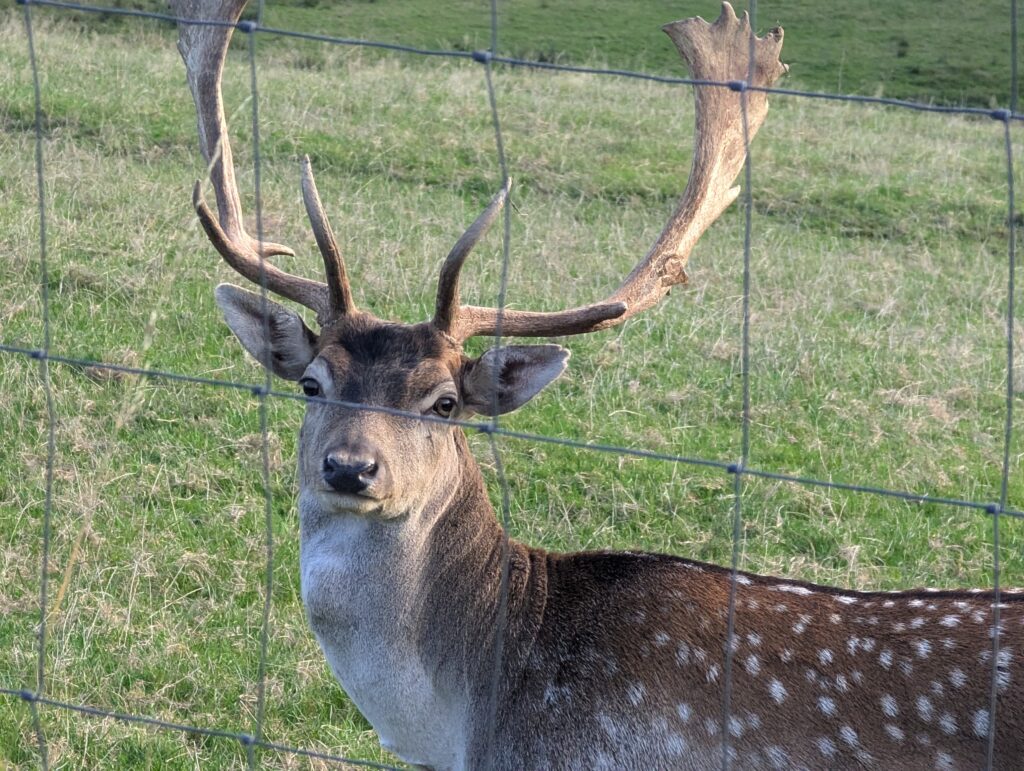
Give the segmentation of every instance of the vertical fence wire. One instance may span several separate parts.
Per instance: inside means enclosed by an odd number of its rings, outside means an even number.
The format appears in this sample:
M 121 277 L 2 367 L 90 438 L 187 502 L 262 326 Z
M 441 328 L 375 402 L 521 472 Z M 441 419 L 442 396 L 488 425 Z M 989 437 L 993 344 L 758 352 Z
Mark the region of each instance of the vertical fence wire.
M 1009 484 L 1013 430 L 1016 237 L 1014 174 L 1011 123 L 1018 120 L 1017 1 L 1011 1 L 1011 81 L 1009 110 L 948 110 L 922 105 L 901 105 L 931 111 L 987 114 L 1002 121 L 1006 156 L 1008 225 L 1006 420 L 999 504 L 983 505 L 799 478 L 748 469 L 750 442 L 750 310 L 752 226 L 752 175 L 747 107 L 748 89 L 753 80 L 756 0 L 750 0 L 750 57 L 747 82 L 730 85 L 740 98 L 746 160 L 744 166 L 744 224 L 741 359 L 742 410 L 740 459 L 737 463 L 721 464 L 733 477 L 732 547 L 725 655 L 722 721 L 722 768 L 731 767 L 729 736 L 738 573 L 742 536 L 743 475 L 747 474 L 982 508 L 993 516 L 993 637 L 986 767 L 991 769 L 995 762 L 995 723 L 999 677 L 1000 645 L 1000 516 L 1021 514 L 1009 508 Z M 48 768 L 48 747 L 40 716 L 41 703 L 86 713 L 201 734 L 235 738 L 245 747 L 248 768 L 256 768 L 256 747 L 378 768 L 393 767 L 273 744 L 263 739 L 266 699 L 266 676 L 272 603 L 274 551 L 267 398 L 274 395 L 270 371 L 265 372 L 263 385 L 248 387 L 259 401 L 266 559 L 256 700 L 251 734 L 204 729 L 64 703 L 46 697 L 46 628 L 56 434 L 56 415 L 48 362 L 62 359 L 51 354 L 50 312 L 43 149 L 43 117 L 39 72 L 29 5 L 34 4 L 107 11 L 178 21 L 165 15 L 119 9 L 82 7 L 56 1 L 18 0 L 23 6 L 35 105 L 35 162 L 39 224 L 39 265 L 43 331 L 43 348 L 24 352 L 40 362 L 47 414 L 47 452 L 40 578 L 36 691 L 2 691 L 20 696 L 29 705 L 42 768 Z M 499 689 L 508 625 L 510 492 L 496 434 L 517 435 L 500 427 L 495 404 L 488 422 L 474 427 L 487 434 L 501 493 L 502 552 L 500 589 L 488 709 L 486 760 L 490 761 L 497 727 Z M 496 0 L 490 0 L 490 48 L 468 54 L 483 67 L 503 187 L 508 184 L 509 174 L 493 76 L 493 63 L 541 65 L 498 56 L 498 13 Z M 262 30 L 263 4 L 260 0 L 256 22 L 240 22 L 235 26 L 247 34 L 252 105 L 252 132 L 257 240 L 263 261 L 263 235 L 256 36 Z M 501 274 L 494 348 L 500 350 L 510 262 L 511 201 L 504 206 Z M 466 53 L 426 51 L 368 41 L 347 41 L 284 31 L 296 37 L 389 48 L 423 54 L 467 57 Z M 897 100 L 805 93 L 784 89 L 761 89 L 818 98 L 898 104 Z M 261 270 L 264 331 L 269 332 L 270 318 L 265 271 Z M 604 74 L 632 75 L 675 82 L 693 82 L 680 79 L 652 78 L 635 72 L 590 70 Z M 544 65 L 549 69 L 576 71 L 587 69 Z
M 989 698 L 988 723 L 986 741 L 986 768 L 990 771 L 994 768 L 996 756 L 996 724 L 1000 675 L 1002 626 L 1001 622 L 1000 529 L 1000 516 L 1008 507 L 1009 481 L 1013 432 L 1015 389 L 1014 348 L 1015 326 L 1016 212 L 1014 174 L 1014 159 L 1010 116 L 1016 111 L 1018 98 L 1017 27 L 1017 0 L 1011 0 L 1010 7 L 1011 65 L 1010 110 L 1002 116 L 1007 178 L 1007 219 L 1008 241 L 1006 332 L 1006 396 L 1004 437 L 999 502 L 993 514 L 992 529 L 993 558 L 992 647 Z
M 494 641 L 494 649 L 487 707 L 487 720 L 485 752 L 488 765 L 493 765 L 493 749 L 495 745 L 501 680 L 504 664 L 509 608 L 511 504 L 509 486 L 499 445 L 494 430 L 499 427 L 499 412 L 498 407 L 501 372 L 500 365 L 493 368 L 490 429 L 487 434 L 501 493 L 501 523 L 502 531 L 499 592 Z M 493 76 L 492 61 L 497 54 L 499 22 L 497 0 L 490 0 L 490 49 L 473 57 L 482 64 L 495 140 L 495 148 L 501 176 L 502 189 L 507 189 L 509 180 L 508 165 Z M 495 351 L 500 355 L 510 262 L 511 218 L 512 198 L 509 190 L 502 212 L 502 253 L 494 341 Z
M 738 85 L 742 130 L 743 148 L 745 153 L 743 194 L 744 228 L 741 318 L 741 376 L 740 459 L 734 466 L 733 487 L 732 541 L 723 674 L 724 680 L 722 707 L 722 769 L 726 771 L 731 767 L 730 738 L 733 680 L 734 652 L 736 646 L 736 609 L 739 561 L 742 537 L 742 518 L 743 474 L 749 462 L 750 442 L 750 317 L 752 218 L 753 207 L 751 147 L 748 114 L 748 85 L 753 83 L 756 69 L 755 53 L 756 43 L 756 0 L 751 0 L 749 6 L 748 66 L 745 82 Z
M 1015 389 L 1015 332 L 1016 214 L 1012 136 L 1010 123 L 1008 119 L 1002 121 L 1006 159 L 1008 244 L 1006 332 L 1006 394 L 1005 421 L 999 503 L 993 514 L 993 562 L 992 653 L 990 687 L 989 723 L 987 734 L 987 765 L 988 769 L 994 768 L 996 746 L 995 735 L 997 700 L 999 686 L 1001 654 L 1000 647 L 1002 630 L 1001 619 L 1000 552 L 1000 516 L 1008 506 L 1009 484 L 1013 432 Z M 1012 90 L 1016 94 L 1016 79 Z
M 262 741 L 266 701 L 266 676 L 273 583 L 274 548 L 273 535 L 273 517 L 268 418 L 268 396 L 272 387 L 272 374 L 269 367 L 263 367 L 264 380 L 263 387 L 257 391 L 259 424 L 261 443 L 261 470 L 264 498 L 264 521 L 265 561 L 264 594 L 261 618 L 256 703 L 251 735 L 252 741 L 242 738 L 249 768 L 256 769 L 255 751 L 257 742 Z M 256 25 L 243 22 L 242 30 L 246 32 L 250 83 L 254 184 L 254 207 L 260 267 L 260 285 L 262 317 L 266 362 L 272 361 L 271 344 L 270 301 L 268 295 L 264 247 L 264 234 L 258 76 L 256 54 L 256 34 L 263 15 L 263 0 L 259 1 Z
M 33 723 L 36 734 L 42 769 L 48 768 L 48 748 L 37 702 L 46 694 L 46 672 L 48 580 L 51 539 L 56 432 L 56 417 L 49 361 L 51 341 L 49 282 L 49 271 L 47 259 L 47 240 L 43 140 L 43 115 L 39 69 L 35 46 L 30 5 L 24 4 L 23 9 L 33 87 L 35 148 L 35 171 L 38 202 L 39 264 L 40 293 L 42 309 L 43 341 L 38 357 L 46 404 L 47 430 L 44 502 L 40 564 L 39 599 L 39 619 L 37 631 L 37 659 L 35 691 L 30 701 Z

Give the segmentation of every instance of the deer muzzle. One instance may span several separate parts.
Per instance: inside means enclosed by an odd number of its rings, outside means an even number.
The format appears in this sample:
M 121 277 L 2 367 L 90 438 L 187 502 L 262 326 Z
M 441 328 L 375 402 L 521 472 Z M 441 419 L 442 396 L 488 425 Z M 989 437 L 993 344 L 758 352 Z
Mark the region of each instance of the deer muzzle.
M 333 448 L 324 455 L 321 471 L 323 480 L 331 489 L 339 493 L 358 495 L 378 499 L 386 497 L 389 488 L 387 471 L 373 448 L 360 444 Z

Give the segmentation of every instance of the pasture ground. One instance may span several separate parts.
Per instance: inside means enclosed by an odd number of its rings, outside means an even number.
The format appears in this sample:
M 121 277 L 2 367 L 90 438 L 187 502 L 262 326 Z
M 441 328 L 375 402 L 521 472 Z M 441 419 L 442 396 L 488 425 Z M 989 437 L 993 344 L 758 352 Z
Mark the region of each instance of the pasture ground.
M 753 152 L 752 465 L 762 469 L 980 501 L 998 500 L 1004 430 L 1007 213 L 1003 127 L 994 121 L 776 97 Z M 259 404 L 247 393 L 55 364 L 50 367 L 57 421 L 46 690 L 57 699 L 202 726 L 249 731 L 253 720 L 265 557 Z M 231 337 L 212 302 L 212 285 L 233 277 L 201 235 L 188 199 L 199 175 L 192 108 L 171 36 L 142 24 L 131 39 L 52 20 L 40 12 L 36 33 L 42 75 L 52 350 L 62 355 L 242 382 L 261 383 L 261 374 Z M 417 62 L 327 46 L 312 59 L 303 47 L 259 42 L 264 210 L 267 236 L 297 248 L 285 269 L 316 276 L 318 260 L 298 196 L 298 157 L 310 153 L 360 301 L 380 315 L 412 321 L 427 317 L 440 259 L 500 183 L 483 75 L 475 63 Z M 690 89 L 592 77 L 498 70 L 496 83 L 515 191 L 509 303 L 545 309 L 589 301 L 614 287 L 652 242 L 683 186 L 689 161 L 693 111 Z M 574 356 L 567 376 L 505 424 L 521 431 L 725 461 L 739 456 L 742 209 L 733 206 L 705 237 L 691 258 L 691 284 L 624 328 L 566 342 Z M 858 588 L 986 586 L 992 581 L 992 520 L 980 512 L 751 478 L 744 482 L 741 568 Z M 732 550 L 732 479 L 715 470 L 504 438 L 499 443 L 510 486 L 514 536 L 553 549 L 640 548 L 727 564 Z M 299 598 L 293 461 L 301 404 L 274 398 L 268 403 L 274 564 L 265 739 L 360 758 L 386 760 L 370 730 L 335 684 L 305 623 Z M 0 388 L 0 687 L 33 688 L 47 421 L 38 363 L 3 353 Z M 0 32 L 0 341 L 35 348 L 42 340 L 31 81 L 21 17 L 11 13 Z M 54 768 L 228 768 L 244 765 L 242 749 L 234 741 L 160 732 L 46 708 L 42 714 Z M 233 57 L 226 80 L 241 188 L 252 191 L 247 63 Z M 17 699 L 0 698 L 0 766 L 34 767 L 35 742 L 28 711 Z M 467 301 L 493 303 L 500 273 L 500 238 L 495 234 L 474 254 L 463 285 Z M 1001 520 L 1003 584 L 1024 584 L 1024 522 Z M 1009 503 L 1024 509 L 1024 407 L 1018 397 Z M 300 757 L 260 753 L 266 768 L 317 767 Z M 477 454 L 499 495 L 486 445 L 475 439 Z M 1024 359 L 1018 352 L 1016 393 L 1024 392 Z M 1018 318 L 1017 351 L 1024 351 L 1024 320 Z

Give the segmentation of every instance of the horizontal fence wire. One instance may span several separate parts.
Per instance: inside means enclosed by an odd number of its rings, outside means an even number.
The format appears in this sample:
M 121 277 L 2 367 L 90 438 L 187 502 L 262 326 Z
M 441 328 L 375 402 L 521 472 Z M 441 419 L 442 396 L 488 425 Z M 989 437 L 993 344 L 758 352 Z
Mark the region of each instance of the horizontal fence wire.
M 695 457 L 619 445 L 599 443 L 564 437 L 514 430 L 486 421 L 473 421 L 425 415 L 382 406 L 364 404 L 276 390 L 267 391 L 264 384 L 217 379 L 157 369 L 145 368 L 55 354 L 46 355 L 39 349 L 0 343 L 0 352 L 37 359 L 45 358 L 50 361 L 81 369 L 89 368 L 132 376 L 244 391 L 255 397 L 265 395 L 278 399 L 321 404 L 392 415 L 419 421 L 459 425 L 464 429 L 483 434 L 492 433 L 519 440 L 698 467 L 718 469 L 731 475 L 737 474 L 803 485 L 896 498 L 918 504 L 932 504 L 970 509 L 1024 519 L 1024 511 L 1010 507 L 1002 508 L 1000 502 L 952 498 L 917 492 L 818 478 L 739 465 L 736 461 Z
M 996 665 L 999 649 L 999 522 L 1002 515 L 1024 520 L 1024 512 L 1008 506 L 1008 487 L 1013 426 L 1014 378 L 1015 211 L 1011 125 L 1024 119 L 1017 106 L 1017 67 L 1014 53 L 1010 107 L 989 109 L 936 105 L 906 100 L 749 85 L 747 81 L 720 82 L 664 76 L 622 69 L 596 68 L 526 60 L 497 54 L 498 16 L 495 0 L 491 0 L 491 46 L 481 51 L 435 50 L 387 42 L 337 37 L 263 26 L 261 1 L 257 20 L 230 23 L 181 18 L 163 13 L 44 0 L 16 0 L 23 7 L 34 85 L 36 124 L 36 171 L 39 200 L 40 266 L 44 337 L 41 349 L 0 341 L 0 353 L 39 361 L 47 403 L 48 445 L 40 583 L 37 680 L 35 690 L 0 688 L 0 696 L 20 699 L 29 706 L 43 768 L 48 765 L 46 740 L 39 714 L 39 705 L 156 728 L 236 741 L 245 748 L 248 767 L 256 767 L 255 748 L 366 768 L 392 769 L 396 766 L 273 743 L 262 738 L 273 560 L 267 407 L 270 398 L 330 404 L 419 420 L 453 423 L 488 436 L 502 492 L 501 522 L 506 534 L 502 597 L 507 589 L 507 535 L 509 524 L 509 489 L 496 439 L 500 437 L 718 470 L 733 477 L 734 497 L 732 576 L 730 587 L 723 722 L 729 719 L 729 663 L 742 518 L 742 478 L 749 477 L 887 497 L 913 503 L 965 508 L 992 516 L 995 625 L 987 767 L 993 767 L 995 747 Z M 262 384 L 238 382 L 54 354 L 50 345 L 44 185 L 42 109 L 29 6 L 42 6 L 67 12 L 98 13 L 180 24 L 233 27 L 247 35 L 251 79 L 257 234 L 262 243 L 258 101 L 255 44 L 257 34 L 346 46 L 370 48 L 417 56 L 469 60 L 483 65 L 495 134 L 496 150 L 503 181 L 509 179 L 491 67 L 496 64 L 556 72 L 628 78 L 672 85 L 725 87 L 740 93 L 746 126 L 745 91 L 758 91 L 781 96 L 856 103 L 943 114 L 986 117 L 1004 124 L 1009 209 L 1006 416 L 1000 498 L 998 502 L 958 499 L 756 468 L 749 463 L 749 323 L 752 167 L 749 152 L 744 170 L 745 206 L 742 347 L 742 445 L 740 461 L 693 457 L 505 429 L 494 416 L 486 421 L 460 421 L 273 390 L 269 373 Z M 262 615 L 257 707 L 251 733 L 183 724 L 54 699 L 45 695 L 46 605 L 56 419 L 49 370 L 50 363 L 193 385 L 246 391 L 258 400 L 262 453 L 266 538 L 266 569 Z M 510 208 L 505 208 L 501 279 L 498 297 L 498 346 L 510 259 Z M 492 739 L 505 617 L 503 610 L 498 614 L 497 648 L 491 692 L 491 731 Z M 728 731 L 723 732 L 722 767 L 730 767 Z M 1011 3 L 1012 51 L 1016 51 L 1016 0 Z M 752 29 L 756 23 L 756 4 L 751 2 Z M 265 273 L 262 292 L 266 296 Z
M 236 26 L 243 32 L 256 32 L 310 41 L 344 46 L 372 48 L 418 56 L 494 62 L 515 67 L 602 76 L 620 77 L 672 85 L 700 85 L 737 89 L 740 82 L 720 82 L 660 75 L 633 70 L 569 65 L 496 55 L 488 51 L 466 51 L 429 49 L 386 42 L 348 38 L 262 26 L 250 21 L 243 21 L 235 25 L 229 23 L 191 19 L 181 19 L 172 15 L 133 9 L 113 8 L 61 2 L 57 0 L 17 0 L 18 4 L 28 4 L 86 13 L 100 13 L 134 17 L 177 24 L 182 23 L 206 26 Z M 744 84 L 742 88 L 776 95 L 888 106 L 917 111 L 945 114 L 971 115 L 1005 121 L 1024 121 L 1024 114 L 1017 112 L 1016 107 L 987 109 L 974 107 L 931 104 L 908 100 L 851 94 L 842 94 L 776 87 L 766 87 Z

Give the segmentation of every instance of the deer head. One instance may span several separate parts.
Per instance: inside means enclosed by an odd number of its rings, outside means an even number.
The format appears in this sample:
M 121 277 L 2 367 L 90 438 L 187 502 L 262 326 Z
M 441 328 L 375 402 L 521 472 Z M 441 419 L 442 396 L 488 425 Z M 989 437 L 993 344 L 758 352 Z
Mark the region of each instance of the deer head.
M 199 118 L 200 143 L 217 201 L 218 217 L 206 205 L 198 182 L 192 200 L 208 237 L 228 264 L 251 282 L 314 311 L 320 330 L 313 332 L 295 312 L 236 286 L 219 285 L 215 295 L 230 328 L 250 354 L 281 378 L 299 382 L 307 396 L 443 418 L 507 412 L 524 404 L 564 371 L 569 353 L 558 345 L 510 345 L 470 358 L 461 349 L 469 337 L 495 334 L 499 310 L 460 304 L 459 274 L 467 258 L 499 214 L 509 195 L 508 183 L 456 243 L 440 268 L 433 319 L 413 325 L 380 320 L 356 306 L 342 255 L 321 204 L 308 157 L 302 164 L 302 197 L 323 260 L 326 283 L 286 274 L 268 260 L 276 254 L 292 254 L 286 246 L 257 242 L 244 228 L 219 84 L 232 26 L 181 26 L 180 47 Z M 685 264 L 698 238 L 739 194 L 732 184 L 745 160 L 741 95 L 724 87 L 698 87 L 695 147 L 690 177 L 680 204 L 654 245 L 618 288 L 602 302 L 552 313 L 504 310 L 500 328 L 505 337 L 540 337 L 581 334 L 614 326 L 659 302 L 673 285 L 686 282 Z M 450 466 L 459 464 L 461 443 L 450 438 L 459 430 L 442 424 L 311 401 L 302 432 L 300 467 L 303 494 L 321 493 L 322 504 L 395 516 L 414 507 L 426 480 L 451 481 Z M 727 5 L 715 26 L 694 19 L 665 26 L 697 80 L 744 80 L 751 70 L 754 85 L 770 85 L 786 68 L 778 60 L 783 31 L 776 29 L 755 42 L 753 67 L 749 66 L 750 30 Z M 245 0 L 216 5 L 184 1 L 174 4 L 182 18 L 212 18 L 232 25 L 239 19 Z M 749 139 L 758 131 L 768 108 L 764 93 L 755 91 L 745 94 Z

